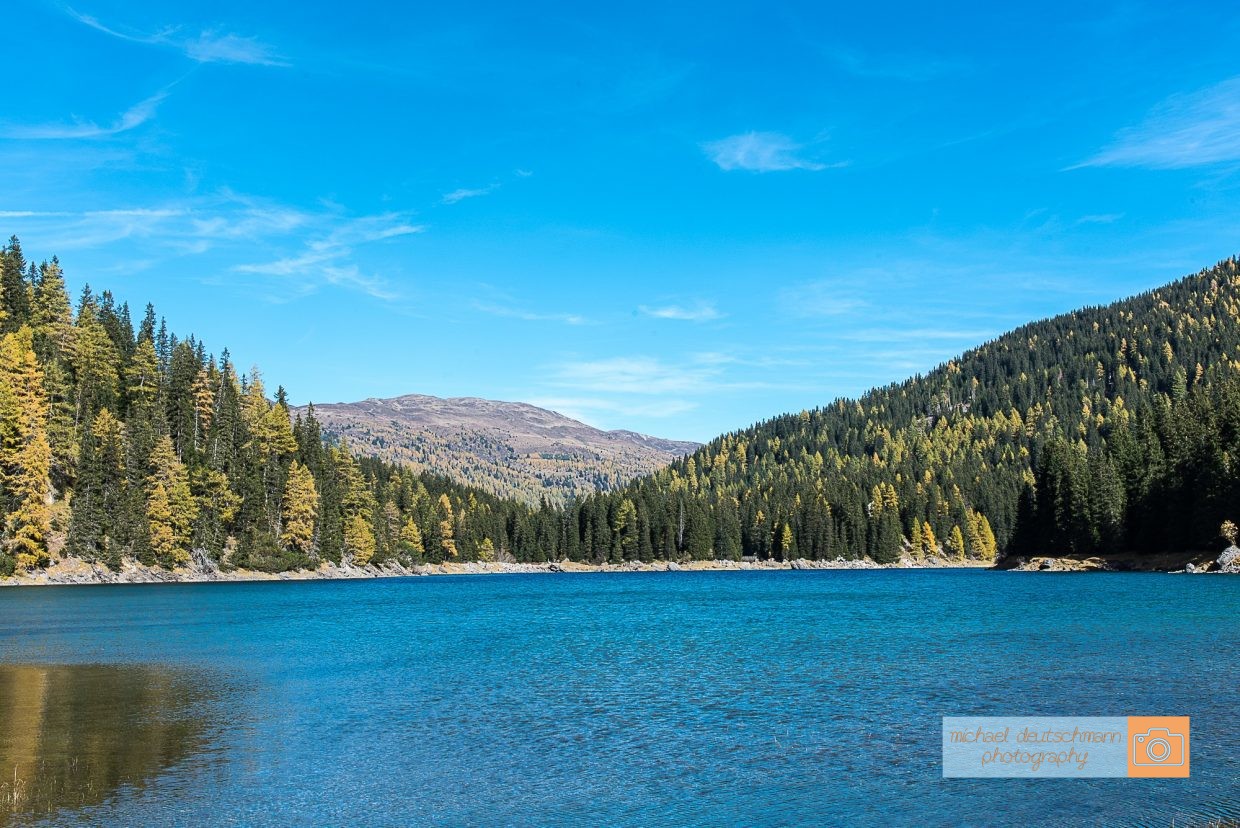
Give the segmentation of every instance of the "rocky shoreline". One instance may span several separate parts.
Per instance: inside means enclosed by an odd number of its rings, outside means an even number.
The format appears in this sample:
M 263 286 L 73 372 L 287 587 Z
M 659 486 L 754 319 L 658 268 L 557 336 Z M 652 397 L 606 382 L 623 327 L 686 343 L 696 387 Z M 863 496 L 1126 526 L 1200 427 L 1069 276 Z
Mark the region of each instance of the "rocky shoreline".
M 222 571 L 207 563 L 170 570 L 145 566 L 133 560 L 125 560 L 118 571 L 72 557 L 55 562 L 44 569 L 0 579 L 0 586 L 31 586 L 224 582 L 314 580 L 328 580 L 445 575 L 618 572 L 808 570 L 910 568 L 983 568 L 989 565 L 979 561 L 958 562 L 935 559 L 880 565 L 868 560 L 837 560 L 749 561 L 711 560 L 678 563 L 664 561 L 593 565 L 570 561 L 539 563 L 472 562 L 431 564 L 406 567 L 396 563 L 362 567 L 322 563 L 317 568 L 275 573 L 247 570 Z
M 1216 557 L 1209 553 L 1149 555 L 1119 555 L 1080 557 L 1072 556 L 1054 557 L 1050 556 L 1010 557 L 999 562 L 995 567 L 1002 570 L 1035 572 L 1160 572 L 1194 574 L 1240 574 L 1240 548 L 1232 546 Z
M 416 565 L 408 567 L 392 562 L 383 565 L 362 567 L 323 562 L 317 568 L 275 573 L 241 569 L 222 571 L 207 559 L 195 561 L 192 565 L 171 570 L 146 566 L 127 558 L 118 571 L 75 558 L 59 559 L 44 569 L 0 579 L 0 587 L 73 585 L 328 580 L 447 575 L 626 572 L 824 570 L 960 568 L 1039 572 L 1137 571 L 1199 573 L 1240 573 L 1240 549 L 1231 547 L 1215 560 L 1204 555 L 1160 557 L 1054 557 L 1008 558 L 994 565 L 977 560 L 959 561 L 935 558 L 923 560 L 903 559 L 897 563 L 881 565 L 867 559 L 767 561 L 698 560 L 685 562 L 660 561 L 594 565 L 565 560 L 545 563 L 469 562 Z

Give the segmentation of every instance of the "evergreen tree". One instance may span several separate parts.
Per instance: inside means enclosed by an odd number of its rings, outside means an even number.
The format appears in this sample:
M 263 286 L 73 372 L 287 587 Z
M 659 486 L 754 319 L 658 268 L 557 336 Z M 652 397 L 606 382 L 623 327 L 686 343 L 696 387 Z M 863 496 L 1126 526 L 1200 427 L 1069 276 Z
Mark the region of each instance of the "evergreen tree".
M 455 537 L 455 515 L 450 497 L 444 492 L 437 500 L 435 531 L 434 539 L 438 548 L 437 553 L 439 561 L 456 558 L 458 554 Z
M 179 566 L 188 562 L 193 526 L 198 514 L 197 503 L 191 492 L 188 471 L 176 456 L 171 437 L 161 434 L 155 441 L 150 457 L 149 479 L 147 494 L 147 516 L 150 547 L 157 561 L 163 565 Z
M 922 527 L 922 532 L 920 540 L 920 551 L 923 558 L 936 557 L 939 553 L 937 540 L 931 524 L 928 520 Z
M 964 538 L 959 525 L 953 525 L 951 531 L 945 544 L 945 551 L 947 555 L 951 560 L 964 561 L 966 548 Z
M 67 542 L 68 552 L 90 561 L 101 561 L 118 570 L 121 562 L 121 544 L 116 536 L 116 521 L 124 500 L 126 448 L 123 426 L 107 408 L 101 410 L 83 434 L 79 463 L 81 471 L 76 487 Z
M 5 551 L 17 569 L 25 570 L 48 563 L 47 537 L 50 527 L 49 496 L 51 492 L 51 449 L 47 435 L 48 405 L 43 384 L 43 374 L 33 347 L 33 336 L 29 327 L 23 327 L 0 338 L 0 489 L 5 501 Z
M 0 256 L 0 333 L 8 333 L 15 332 L 30 322 L 31 312 L 31 285 L 27 282 L 25 274 L 26 264 L 20 243 L 16 236 L 12 236 Z
M 345 518 L 344 529 L 344 546 L 351 563 L 357 566 L 365 566 L 369 564 L 375 553 L 376 545 L 374 532 L 365 514 L 359 513 Z
M 313 552 L 319 497 L 313 475 L 304 465 L 294 461 L 290 467 L 283 500 L 283 529 L 280 540 L 286 547 L 308 557 Z
M 425 554 L 425 550 L 421 532 L 413 517 L 408 517 L 402 526 L 400 534 L 400 549 L 405 557 L 415 562 L 421 561 Z

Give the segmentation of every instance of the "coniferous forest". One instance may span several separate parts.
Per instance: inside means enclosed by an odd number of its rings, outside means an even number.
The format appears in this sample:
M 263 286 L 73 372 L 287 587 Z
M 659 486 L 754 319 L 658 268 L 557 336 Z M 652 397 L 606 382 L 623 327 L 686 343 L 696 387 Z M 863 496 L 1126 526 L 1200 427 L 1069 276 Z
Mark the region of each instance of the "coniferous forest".
M 655 554 L 736 555 L 783 558 L 869 557 L 878 562 L 893 562 L 901 553 L 989 559 L 1006 554 L 1076 555 L 1216 549 L 1221 524 L 1240 508 L 1240 264 L 1233 259 L 1159 289 L 1103 307 L 1088 308 L 1023 326 L 918 377 L 812 411 L 785 415 L 724 436 L 619 494 L 598 498 L 583 509 L 590 518 L 635 530 L 631 542 L 642 555 L 649 541 Z
M 310 566 L 322 560 L 358 565 L 495 556 L 509 551 L 505 539 L 525 509 L 435 476 L 416 474 L 354 455 L 346 445 L 325 446 L 312 411 L 291 419 L 282 387 L 271 393 L 257 369 L 239 373 L 225 351 L 213 357 L 200 340 L 171 333 L 150 305 L 136 322 L 128 305 L 86 288 L 73 306 L 57 260 L 28 265 L 18 240 L 12 237 L 4 251 L 0 290 L 0 515 L 3 521 L 0 574 L 45 566 L 53 556 L 69 555 L 117 568 L 125 557 L 165 567 L 212 561 L 225 567 L 280 571 Z
M 620 489 L 560 505 L 531 506 L 353 453 L 348 444 L 325 442 L 313 412 L 291 417 L 284 389 L 233 365 L 226 349 L 214 354 L 194 336 L 177 337 L 149 304 L 138 318 L 107 291 L 69 298 L 58 260 L 30 264 L 15 237 L 3 249 L 0 302 L 0 575 L 41 567 L 62 555 L 117 567 L 127 558 L 167 568 L 191 563 L 282 572 L 328 561 L 355 565 L 477 560 L 622 562 L 626 560 L 732 558 L 897 560 L 901 555 L 990 560 L 1006 554 L 1075 555 L 1204 549 L 1216 546 L 1220 524 L 1240 511 L 1240 263 L 1235 259 L 1141 296 L 1028 324 L 918 377 L 810 411 L 786 415 L 719 437 L 690 456 Z

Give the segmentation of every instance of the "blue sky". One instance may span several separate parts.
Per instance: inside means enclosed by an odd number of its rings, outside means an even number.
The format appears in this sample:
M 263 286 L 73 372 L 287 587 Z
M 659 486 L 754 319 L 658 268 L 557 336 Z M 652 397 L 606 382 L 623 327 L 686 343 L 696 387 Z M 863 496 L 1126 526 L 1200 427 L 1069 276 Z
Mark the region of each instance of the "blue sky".
M 906 377 L 1027 320 L 1145 290 L 1239 252 L 1240 202 L 1240 16 L 1230 4 L 1081 3 L 1059 4 L 730 4 L 424 3 L 196 3 L 17 1 L 6 8 L 5 105 L 0 111 L 0 234 L 18 233 L 30 257 L 59 255 L 73 290 L 88 282 L 138 306 L 152 300 L 177 332 L 192 332 L 286 387 L 294 403 L 417 393 L 532 401 L 602 426 L 695 440 Z

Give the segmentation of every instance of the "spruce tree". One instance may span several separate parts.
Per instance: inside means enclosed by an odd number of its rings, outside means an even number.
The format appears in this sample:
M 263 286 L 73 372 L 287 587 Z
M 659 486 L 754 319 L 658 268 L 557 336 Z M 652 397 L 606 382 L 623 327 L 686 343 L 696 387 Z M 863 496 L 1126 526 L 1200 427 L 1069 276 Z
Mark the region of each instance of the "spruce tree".
M 31 286 L 25 277 L 26 265 L 20 242 L 16 236 L 11 236 L 7 245 L 0 255 L 0 333 L 8 333 L 15 332 L 31 321 Z

